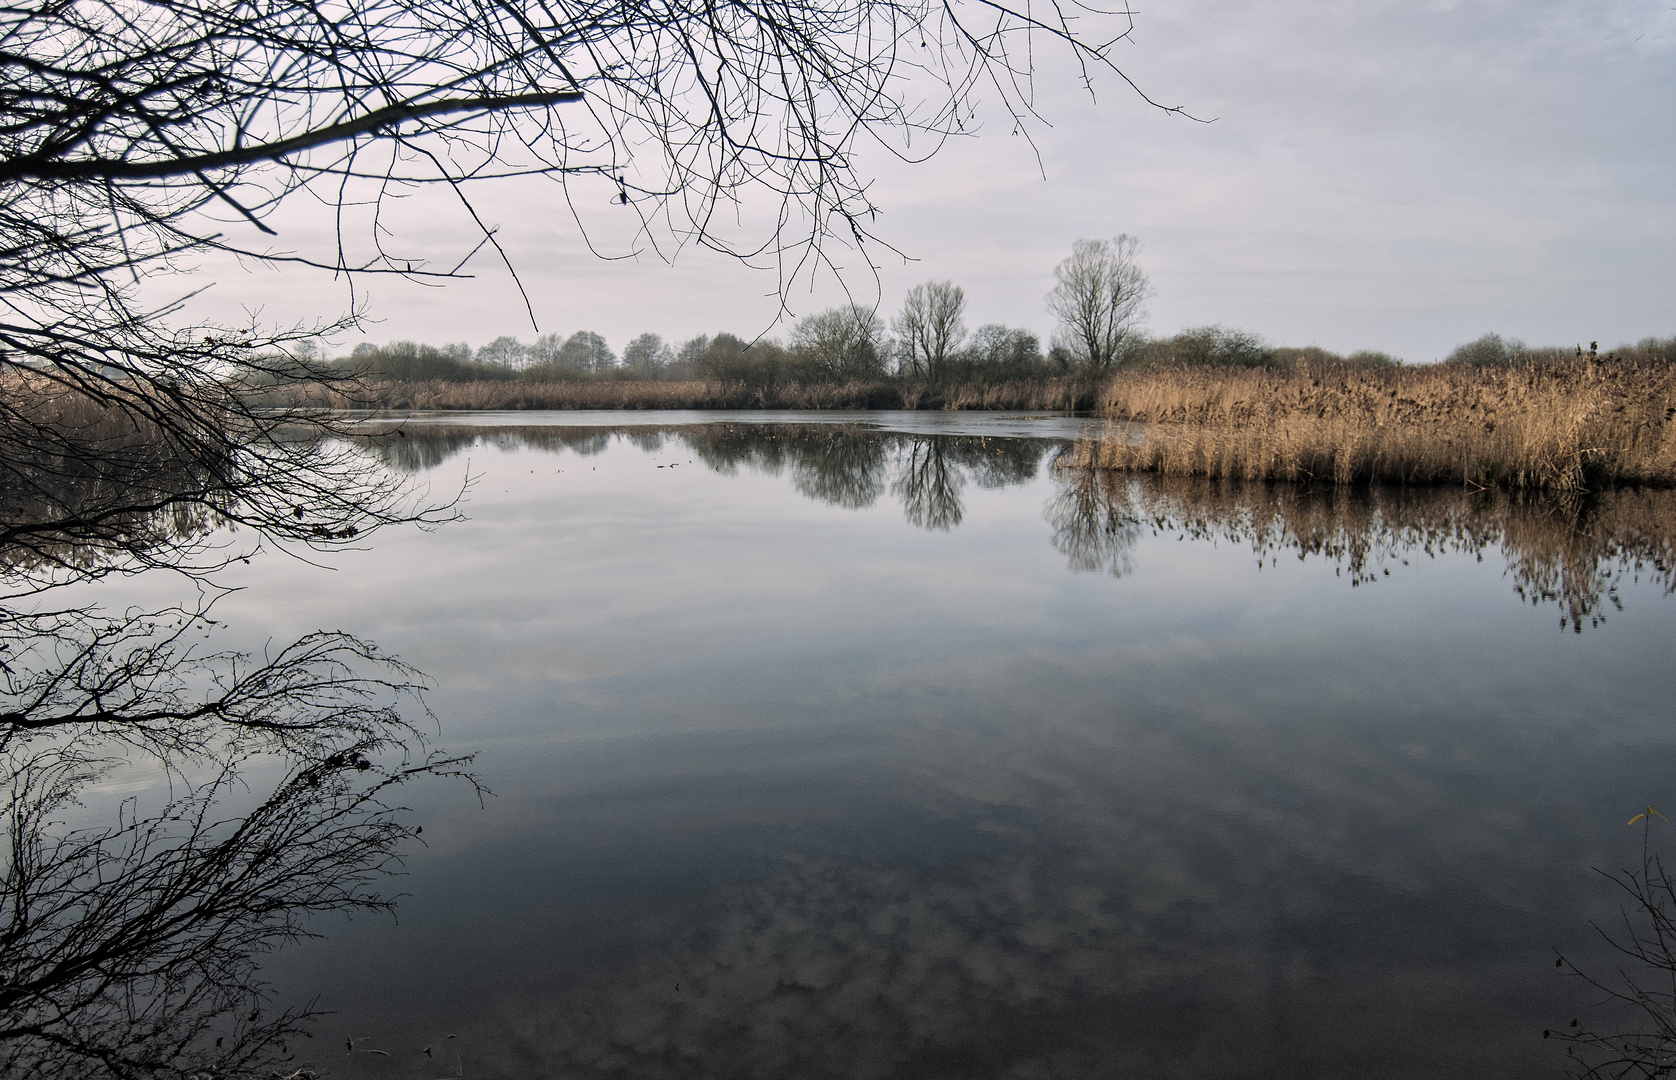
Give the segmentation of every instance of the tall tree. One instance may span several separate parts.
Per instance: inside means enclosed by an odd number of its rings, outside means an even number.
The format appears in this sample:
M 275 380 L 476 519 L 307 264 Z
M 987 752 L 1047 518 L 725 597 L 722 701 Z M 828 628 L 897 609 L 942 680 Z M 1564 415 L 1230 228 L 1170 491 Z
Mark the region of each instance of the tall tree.
M 563 340 L 558 334 L 550 332 L 537 336 L 528 349 L 527 354 L 528 363 L 533 366 L 546 366 L 556 364 Z
M 791 342 L 801 364 L 812 378 L 835 381 L 861 380 L 880 377 L 885 372 L 885 333 L 883 321 L 870 309 L 860 305 L 853 304 L 825 310 L 799 319 L 792 331 Z
M 656 379 L 675 361 L 673 351 L 657 333 L 644 333 L 632 340 L 624 349 L 622 359 L 624 368 L 636 377 L 644 379 Z
M 526 365 L 529 349 L 514 337 L 503 335 L 476 350 L 475 359 L 480 363 L 491 364 L 516 370 Z
M 602 336 L 592 331 L 578 331 L 567 339 L 559 351 L 557 362 L 560 367 L 579 372 L 601 374 L 608 372 L 616 366 L 617 358 Z
M 1151 288 L 1138 260 L 1139 240 L 1123 233 L 1111 241 L 1080 239 L 1073 244 L 1073 253 L 1055 268 L 1056 285 L 1046 298 L 1047 309 L 1060 321 L 1054 342 L 1073 363 L 1092 373 L 1104 373 L 1121 360 L 1130 348 L 1139 341 L 1139 328 Z
M 948 377 L 950 365 L 967 333 L 964 321 L 965 297 L 962 289 L 947 280 L 919 285 L 909 290 L 902 309 L 893 320 L 892 328 L 897 338 L 898 355 L 906 373 L 922 376 L 934 382 L 944 381 Z

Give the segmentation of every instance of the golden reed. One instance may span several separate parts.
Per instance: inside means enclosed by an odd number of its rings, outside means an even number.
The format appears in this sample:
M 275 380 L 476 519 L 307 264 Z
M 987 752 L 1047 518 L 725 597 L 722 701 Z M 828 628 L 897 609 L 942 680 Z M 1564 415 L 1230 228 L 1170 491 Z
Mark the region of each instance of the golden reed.
M 1143 421 L 1145 426 L 1114 429 L 1107 437 L 1080 448 L 1073 462 L 1175 475 L 1247 480 L 1318 481 L 1336 483 L 1458 484 L 1486 488 L 1589 490 L 1612 484 L 1676 485 L 1676 366 L 1658 363 L 1582 360 L 1488 367 L 1445 365 L 1403 368 L 1307 367 L 1289 369 L 1164 368 L 1118 375 L 1101 391 L 1100 412 L 1111 421 Z

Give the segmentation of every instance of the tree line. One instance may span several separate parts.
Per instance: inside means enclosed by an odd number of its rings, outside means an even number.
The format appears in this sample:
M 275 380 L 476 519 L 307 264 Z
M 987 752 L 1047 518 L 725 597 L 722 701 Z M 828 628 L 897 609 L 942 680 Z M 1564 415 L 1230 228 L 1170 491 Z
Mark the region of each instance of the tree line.
M 1404 361 L 1372 349 L 1342 354 L 1316 347 L 1275 346 L 1253 332 L 1217 325 L 1190 328 L 1168 337 L 1152 337 L 1143 331 L 1147 301 L 1154 293 L 1139 259 L 1140 243 L 1124 234 L 1110 240 L 1079 240 L 1055 269 L 1055 284 L 1044 303 L 1057 322 L 1047 348 L 1033 331 L 991 322 L 969 329 L 965 291 L 950 280 L 929 281 L 909 289 L 896 313 L 887 319 L 874 308 L 852 303 L 798 318 L 785 341 L 764 337 L 753 341 L 725 331 L 673 343 L 654 333 L 642 333 L 616 354 L 600 334 L 586 329 L 567 336 L 545 333 L 529 344 L 504 335 L 474 350 L 463 342 L 439 347 L 400 341 L 381 346 L 364 343 L 334 365 L 356 374 L 401 381 L 561 381 L 606 378 L 637 380 L 710 380 L 765 389 L 788 384 L 841 384 L 895 379 L 939 385 L 1006 382 L 1072 375 L 1103 376 L 1119 370 L 1167 367 L 1289 368 L 1303 366 L 1395 367 Z M 1553 359 L 1571 355 L 1571 349 L 1538 349 L 1491 334 L 1455 349 L 1445 362 L 1477 365 Z M 1650 339 L 1607 355 L 1676 361 L 1676 339 Z M 1579 343 L 1575 356 L 1599 356 L 1593 342 L 1587 354 Z
M 936 382 L 1025 380 L 1063 372 L 1032 331 L 990 323 L 959 337 L 959 347 L 940 355 L 930 370 L 902 355 L 900 343 L 888 335 L 884 320 L 868 308 L 851 304 L 800 318 L 785 341 L 769 337 L 753 341 L 726 331 L 670 342 L 654 332 L 638 335 L 617 354 L 599 333 L 583 330 L 568 337 L 545 333 L 528 345 L 511 336 L 500 337 L 474 350 L 464 342 L 438 346 L 407 341 L 358 345 L 349 356 L 332 362 L 332 367 L 371 377 L 408 381 L 562 381 L 596 379 L 661 380 L 675 381 L 703 379 L 765 387 L 788 383 L 840 383 L 876 381 L 894 377 L 924 377 Z

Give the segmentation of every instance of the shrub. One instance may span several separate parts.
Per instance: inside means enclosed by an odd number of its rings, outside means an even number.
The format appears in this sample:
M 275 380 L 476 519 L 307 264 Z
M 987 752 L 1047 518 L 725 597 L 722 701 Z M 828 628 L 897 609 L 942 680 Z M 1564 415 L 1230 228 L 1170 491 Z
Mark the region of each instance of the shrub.
M 407 341 L 396 341 L 380 347 L 366 343 L 356 347 L 349 358 L 334 362 L 334 366 L 365 378 L 413 382 L 440 380 L 459 382 L 485 381 L 509 381 L 518 375 L 510 368 L 497 363 L 474 362 L 470 348 L 462 343 L 439 348 Z

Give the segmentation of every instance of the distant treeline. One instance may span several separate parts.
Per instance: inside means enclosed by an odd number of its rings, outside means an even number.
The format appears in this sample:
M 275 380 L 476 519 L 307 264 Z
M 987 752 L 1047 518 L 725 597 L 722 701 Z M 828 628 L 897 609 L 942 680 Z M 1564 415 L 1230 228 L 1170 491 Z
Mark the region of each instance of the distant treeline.
M 378 383 L 579 383 L 603 381 L 693 383 L 766 397 L 803 394 L 813 388 L 919 385 L 945 397 L 951 387 L 978 388 L 1072 378 L 1093 384 L 1117 373 L 1171 368 L 1212 369 L 1396 368 L 1404 361 L 1387 353 L 1367 350 L 1341 354 L 1316 347 L 1277 346 L 1248 331 L 1217 325 L 1195 327 L 1158 339 L 1141 330 L 1152 289 L 1139 262 L 1140 241 L 1123 234 L 1111 240 L 1080 240 L 1054 270 L 1056 285 L 1044 301 L 1057 322 L 1047 347 L 1031 330 L 990 323 L 968 330 L 964 289 L 950 281 L 929 281 L 910 288 L 888 322 L 873 308 L 853 303 L 813 313 L 795 321 L 786 339 L 746 339 L 726 331 L 673 343 L 646 332 L 624 345 L 620 357 L 596 331 L 541 335 L 528 344 L 504 335 L 475 350 L 463 343 L 436 346 L 406 341 L 358 345 L 349 357 L 327 362 L 323 349 L 313 346 L 298 360 Z M 1565 357 L 1599 359 L 1598 345 L 1538 348 L 1493 333 L 1456 348 L 1444 363 L 1475 366 L 1541 363 Z M 1623 346 L 1606 356 L 1641 363 L 1669 363 L 1676 359 L 1676 337 Z M 870 388 L 863 397 L 886 392 Z
M 635 382 L 706 383 L 775 396 L 783 389 L 905 383 L 976 388 L 1062 378 L 1083 373 L 1070 352 L 1056 345 L 1044 352 L 1039 337 L 1027 330 L 992 323 L 981 327 L 931 371 L 905 361 L 870 311 L 838 308 L 799 322 L 788 343 L 773 339 L 749 341 L 728 332 L 694 337 L 674 347 L 655 334 L 642 334 L 626 346 L 620 359 L 600 334 L 585 330 L 564 338 L 547 333 L 528 346 L 507 335 L 475 350 L 463 343 L 437 346 L 406 341 L 359 345 L 350 356 L 330 362 L 337 373 L 400 383 L 523 383 Z M 1301 367 L 1395 368 L 1404 361 L 1377 350 L 1342 354 L 1316 347 L 1276 346 L 1250 332 L 1215 325 L 1188 329 L 1169 337 L 1133 339 L 1110 372 L 1184 367 L 1291 369 Z M 1583 356 L 1644 363 L 1676 363 L 1676 338 L 1650 338 L 1600 354 L 1597 343 L 1538 347 L 1492 333 L 1452 350 L 1444 363 L 1475 366 L 1543 363 Z
M 1504 339 L 1499 334 L 1491 333 L 1456 348 L 1443 362 L 1456 365 L 1493 366 L 1550 363 L 1584 358 L 1643 365 L 1676 364 L 1676 336 L 1665 338 L 1647 337 L 1632 345 L 1624 344 L 1602 355 L 1597 342 L 1567 346 L 1533 347 L 1516 338 Z
M 408 382 L 570 382 L 604 380 L 682 382 L 700 381 L 762 389 L 790 385 L 830 385 L 874 382 L 912 375 L 893 361 L 891 344 L 866 308 L 836 309 L 799 321 L 788 343 L 773 339 L 750 341 L 728 332 L 694 337 L 674 347 L 655 334 L 643 334 L 628 343 L 619 359 L 600 334 L 585 330 L 563 339 L 547 333 L 528 345 L 504 336 L 474 351 L 463 343 L 441 346 L 399 341 L 382 346 L 362 344 L 348 357 L 332 362 L 336 369 L 368 378 Z M 981 326 L 948 365 L 939 381 L 988 384 L 1066 375 L 1068 367 L 1054 364 L 1032 332 L 998 325 Z
M 788 343 L 769 338 L 751 342 L 731 333 L 698 336 L 672 347 L 654 333 L 635 338 L 618 358 L 601 335 L 585 330 L 563 339 L 548 333 L 528 346 L 507 335 L 473 351 L 466 343 L 437 346 L 406 341 L 359 345 L 349 357 L 332 362 L 336 369 L 370 379 L 403 382 L 548 382 L 615 381 L 707 382 L 760 390 L 796 385 L 807 387 L 891 381 L 980 386 L 1065 377 L 1083 372 L 1070 351 L 1057 346 L 1044 351 L 1039 337 L 1028 330 L 996 324 L 983 325 L 932 370 L 905 361 L 864 309 L 837 309 L 799 322 Z M 1171 337 L 1137 340 L 1125 353 L 1118 368 L 1141 369 L 1168 366 L 1291 367 L 1300 363 L 1395 367 L 1401 360 L 1383 353 L 1364 351 L 1345 356 L 1315 347 L 1271 346 L 1255 334 L 1218 326 L 1188 329 Z
M 893 378 L 805 384 L 794 382 L 754 387 L 742 383 L 711 380 L 672 381 L 617 378 L 541 381 L 527 379 L 460 381 L 437 380 L 409 381 L 371 378 L 346 382 L 299 380 L 260 388 L 266 406 L 338 409 L 373 408 L 412 411 L 443 410 L 504 410 L 779 409 L 802 410 L 904 409 L 1088 411 L 1095 406 L 1100 383 L 1083 375 L 1035 378 L 984 383 L 930 384 Z

